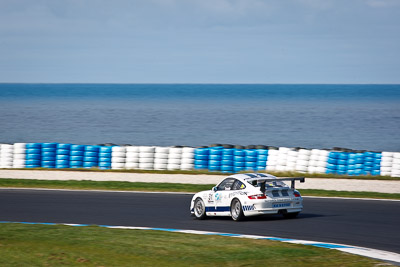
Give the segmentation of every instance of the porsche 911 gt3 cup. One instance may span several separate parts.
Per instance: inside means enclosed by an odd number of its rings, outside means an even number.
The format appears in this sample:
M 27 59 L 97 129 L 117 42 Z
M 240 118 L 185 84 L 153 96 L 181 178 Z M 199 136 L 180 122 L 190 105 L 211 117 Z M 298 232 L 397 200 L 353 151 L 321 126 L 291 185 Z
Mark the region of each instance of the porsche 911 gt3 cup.
M 238 174 L 232 175 L 226 178 L 211 190 L 199 192 L 194 195 L 191 202 L 190 211 L 199 219 L 203 219 L 208 216 L 231 216 L 233 220 L 238 221 L 243 219 L 248 216 L 253 216 L 267 214 L 281 214 L 286 218 L 295 218 L 303 209 L 303 200 L 299 192 L 295 188 L 295 181 L 305 182 L 305 177 L 289 178 L 278 178 L 270 174 L 258 173 L 252 173 L 250 174 Z M 286 185 L 283 181 L 291 181 L 291 186 Z

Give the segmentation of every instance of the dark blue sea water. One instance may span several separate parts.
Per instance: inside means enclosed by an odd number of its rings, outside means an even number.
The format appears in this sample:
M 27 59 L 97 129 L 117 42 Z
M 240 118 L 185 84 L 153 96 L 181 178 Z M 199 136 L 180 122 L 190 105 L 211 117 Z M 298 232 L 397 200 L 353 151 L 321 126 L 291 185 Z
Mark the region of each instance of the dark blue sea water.
M 221 143 L 248 145 L 255 144 L 296 147 L 317 148 L 345 147 L 355 149 L 400 151 L 400 85 L 296 85 L 186 84 L 0 84 L 0 143 L 29 142 L 61 142 L 81 144 L 96 144 L 107 143 L 141 145 L 190 145 L 194 146 Z

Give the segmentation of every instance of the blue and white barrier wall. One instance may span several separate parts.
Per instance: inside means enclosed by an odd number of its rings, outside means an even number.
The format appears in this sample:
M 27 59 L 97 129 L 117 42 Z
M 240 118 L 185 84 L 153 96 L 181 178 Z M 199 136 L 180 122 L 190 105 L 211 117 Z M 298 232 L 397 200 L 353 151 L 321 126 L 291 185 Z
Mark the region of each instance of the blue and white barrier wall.
M 206 170 L 228 173 L 234 173 L 244 171 L 264 170 L 269 171 L 284 171 L 308 173 L 322 173 L 348 175 L 376 175 L 400 177 L 400 152 L 347 152 L 331 150 L 311 149 L 297 149 L 285 147 L 263 149 L 228 148 L 221 146 L 195 148 L 191 147 L 128 146 L 115 146 L 83 145 L 52 143 L 17 143 L 13 144 L 0 144 L 0 168 L 85 168 L 163 170 Z

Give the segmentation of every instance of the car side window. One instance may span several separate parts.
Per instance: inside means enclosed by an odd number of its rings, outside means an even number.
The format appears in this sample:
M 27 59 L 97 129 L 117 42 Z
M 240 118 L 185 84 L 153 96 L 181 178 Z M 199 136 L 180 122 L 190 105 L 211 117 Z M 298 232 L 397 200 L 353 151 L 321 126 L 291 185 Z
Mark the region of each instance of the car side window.
M 233 182 L 232 190 L 241 190 L 246 188 L 246 187 L 241 181 L 237 180 L 235 180 L 234 184 Z
M 221 182 L 218 186 L 218 188 L 217 186 L 218 191 L 231 190 L 233 184 L 235 180 L 234 178 L 227 178 Z

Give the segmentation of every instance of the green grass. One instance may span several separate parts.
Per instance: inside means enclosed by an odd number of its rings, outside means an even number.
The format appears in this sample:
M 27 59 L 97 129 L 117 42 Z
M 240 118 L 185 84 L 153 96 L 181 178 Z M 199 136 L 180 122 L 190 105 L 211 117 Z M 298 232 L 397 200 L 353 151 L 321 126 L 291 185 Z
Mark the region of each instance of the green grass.
M 3 169 L 6 170 L 25 170 L 29 171 L 31 170 L 54 171 L 68 171 L 91 172 L 106 172 L 129 173 L 144 173 L 167 174 L 184 174 L 197 175 L 201 174 L 210 175 L 216 175 L 227 176 L 228 174 L 220 172 L 213 172 L 206 170 L 193 170 L 189 171 L 179 170 L 142 170 L 134 169 L 130 170 L 126 169 L 120 170 L 102 170 L 95 168 L 87 169 L 83 168 L 69 169 L 58 169 L 36 168 L 30 168 L 16 169 Z M 375 180 L 400 180 L 400 177 L 382 176 L 373 176 L 369 175 L 365 176 L 353 176 L 333 174 L 314 174 L 294 172 L 272 172 L 268 171 L 267 173 L 280 177 L 297 177 L 318 178 L 346 179 L 352 179 Z M 241 173 L 248 173 L 252 171 L 246 171 Z M 261 173 L 266 173 L 265 171 L 258 171 Z
M 196 192 L 211 189 L 214 185 L 201 185 L 191 184 L 169 183 L 157 183 L 135 182 L 104 181 L 89 181 L 85 180 L 81 181 L 71 180 L 66 181 L 50 180 L 13 179 L 6 179 L 0 178 L 0 187 L 36 188 L 43 188 L 66 189 L 98 190 L 111 190 L 134 191 L 155 191 L 178 192 Z
M 398 193 L 387 193 L 371 192 L 367 192 L 345 191 L 324 190 L 310 189 L 301 189 L 301 194 L 304 196 L 311 196 L 332 197 L 339 197 L 360 198 L 364 198 L 385 199 L 400 199 L 400 194 Z
M 32 188 L 42 188 L 65 189 L 94 190 L 107 190 L 130 191 L 153 191 L 176 192 L 193 192 L 193 193 L 205 190 L 209 190 L 215 185 L 209 184 L 203 185 L 191 184 L 169 183 L 154 183 L 136 182 L 90 181 L 82 181 L 70 180 L 66 181 L 48 180 L 15 179 L 10 179 L 0 178 L 0 187 Z M 373 192 L 359 192 L 324 190 L 302 189 L 301 192 L 303 196 L 344 197 L 369 198 L 386 199 L 400 199 L 400 194 L 379 193 Z
M 139 230 L 108 229 L 95 226 L 85 227 L 33 225 L 8 223 L 0 225 L 0 266 L 143 266 L 297 266 L 376 266 L 384 264 L 383 262 L 334 250 L 265 240 L 254 240 L 215 236 L 208 236 L 157 231 Z

